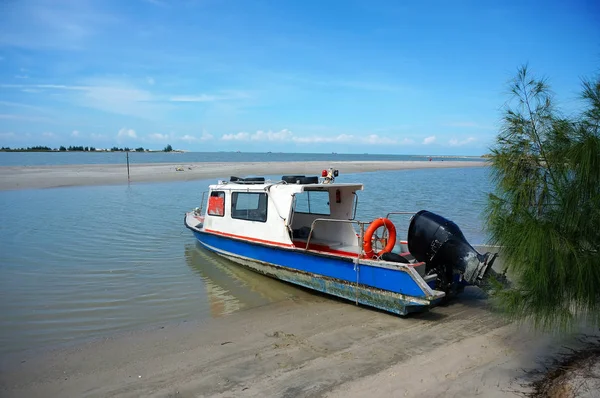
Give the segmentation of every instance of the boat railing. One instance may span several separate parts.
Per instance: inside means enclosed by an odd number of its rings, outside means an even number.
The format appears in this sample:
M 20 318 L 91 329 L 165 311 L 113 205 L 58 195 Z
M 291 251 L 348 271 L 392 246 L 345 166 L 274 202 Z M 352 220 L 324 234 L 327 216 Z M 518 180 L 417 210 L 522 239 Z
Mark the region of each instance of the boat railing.
M 315 226 L 318 223 L 326 222 L 341 223 L 354 224 L 358 225 L 360 229 L 359 240 L 359 244 L 357 253 L 357 257 L 360 257 L 362 253 L 363 242 L 365 226 L 369 224 L 369 222 L 366 222 L 355 220 L 335 219 L 325 218 L 318 218 L 312 221 L 311 228 L 307 240 L 305 250 L 308 250 Z
M 356 220 L 337 219 L 323 218 L 317 218 L 312 222 L 310 231 L 307 239 L 306 244 L 305 250 L 309 249 L 310 242 L 316 225 L 318 223 L 330 222 L 337 223 L 341 223 L 354 224 L 358 225 L 360 230 L 359 239 L 359 244 L 357 253 L 357 257 L 360 257 L 362 255 L 362 251 L 364 240 L 365 226 L 370 224 L 372 222 L 367 222 Z M 389 212 L 385 217 L 389 219 L 390 215 L 413 215 L 418 212 L 412 211 L 395 211 L 393 212 Z
M 392 212 L 389 212 L 386 216 L 387 219 L 388 217 L 388 220 L 391 215 L 413 215 L 417 213 L 418 212 L 412 211 L 396 211 Z
M 387 213 L 386 218 L 390 219 L 390 216 L 395 215 L 403 215 L 408 216 L 408 215 L 412 216 L 416 214 L 418 212 L 414 211 L 395 211 Z M 385 229 L 386 228 L 384 224 L 384 231 Z

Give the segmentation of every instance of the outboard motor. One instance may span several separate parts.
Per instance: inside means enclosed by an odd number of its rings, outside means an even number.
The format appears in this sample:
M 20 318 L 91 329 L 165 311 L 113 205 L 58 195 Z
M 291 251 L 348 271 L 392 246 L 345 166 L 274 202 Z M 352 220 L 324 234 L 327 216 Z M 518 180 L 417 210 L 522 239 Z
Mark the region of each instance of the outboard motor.
M 411 220 L 408 232 L 408 248 L 411 254 L 419 261 L 427 262 L 427 271 L 435 269 L 445 289 L 449 289 L 454 280 L 453 276 L 457 272 L 462 276 L 462 280 L 468 284 L 477 285 L 484 285 L 486 277 L 496 273 L 491 268 L 497 254 L 488 253 L 480 254 L 467 242 L 459 227 L 453 222 L 441 216 L 428 211 L 422 210 L 415 214 Z

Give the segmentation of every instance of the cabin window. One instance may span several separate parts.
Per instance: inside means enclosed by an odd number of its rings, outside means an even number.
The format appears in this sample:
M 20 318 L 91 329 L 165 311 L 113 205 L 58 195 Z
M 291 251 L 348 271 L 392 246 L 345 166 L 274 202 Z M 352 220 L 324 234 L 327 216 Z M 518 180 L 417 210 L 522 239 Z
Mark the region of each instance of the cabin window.
M 295 195 L 295 203 L 294 212 L 299 213 L 322 215 L 329 216 L 330 214 L 329 191 L 306 191 Z
M 221 191 L 213 191 L 210 195 L 208 205 L 207 213 L 211 216 L 218 216 L 223 217 L 225 210 L 225 192 Z
M 253 221 L 266 222 L 267 218 L 267 193 L 239 192 L 232 192 L 232 218 Z

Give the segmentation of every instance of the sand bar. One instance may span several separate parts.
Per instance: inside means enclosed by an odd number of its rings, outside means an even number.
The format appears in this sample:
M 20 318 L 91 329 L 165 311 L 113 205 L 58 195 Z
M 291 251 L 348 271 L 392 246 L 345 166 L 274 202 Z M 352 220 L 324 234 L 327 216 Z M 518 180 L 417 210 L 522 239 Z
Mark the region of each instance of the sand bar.
M 289 299 L 203 322 L 189 322 L 128 333 L 36 355 L 19 354 L 0 358 L 0 396 L 7 397 L 315 397 L 321 396 L 338 397 L 514 397 L 527 376 L 522 370 L 540 367 L 538 362 L 562 347 L 565 342 L 548 336 L 534 334 L 507 324 L 486 308 L 486 301 L 477 288 L 467 288 L 461 299 L 425 314 L 403 318 L 317 295 L 311 299 L 298 301 Z
M 477 167 L 485 166 L 487 162 L 471 161 L 352 161 L 337 162 L 308 161 L 304 162 L 278 162 L 172 163 L 134 164 L 130 165 L 130 183 L 150 182 L 187 181 L 214 178 L 227 178 L 232 175 L 244 176 L 249 175 L 297 174 L 316 175 L 324 168 L 333 167 L 339 169 L 341 173 L 350 173 L 386 170 Z M 110 164 L 96 165 L 87 165 L 27 166 L 0 166 L 0 190 L 47 188 L 92 185 L 128 184 L 126 164 Z M 179 166 L 184 171 L 176 171 Z

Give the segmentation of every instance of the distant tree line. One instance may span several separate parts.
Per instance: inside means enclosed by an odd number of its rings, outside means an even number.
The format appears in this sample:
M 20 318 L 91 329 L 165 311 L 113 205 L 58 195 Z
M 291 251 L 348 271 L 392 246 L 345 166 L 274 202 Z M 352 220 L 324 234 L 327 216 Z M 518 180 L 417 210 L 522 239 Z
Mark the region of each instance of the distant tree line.
M 46 146 L 32 146 L 34 147 L 20 148 L 16 148 L 12 149 L 9 147 L 4 147 L 0 148 L 0 151 L 9 152 L 26 152 L 24 151 L 31 152 L 41 152 L 52 151 L 54 150 Z
M 63 152 L 66 151 L 78 151 L 82 152 L 95 151 L 95 148 L 93 147 L 74 146 L 70 146 L 67 148 L 63 146 L 62 145 L 59 149 L 59 151 Z
M 47 146 L 32 146 L 34 147 L 20 148 L 1 147 L 0 152 L 95 152 L 99 151 L 122 152 L 136 151 L 137 152 L 149 152 L 151 149 L 146 149 L 142 147 L 135 148 L 135 149 L 127 147 L 122 148 L 114 146 L 110 149 L 97 149 L 91 146 L 67 146 L 69 147 L 61 146 L 58 148 L 51 148 Z M 172 146 L 169 144 L 161 151 L 168 152 L 172 152 L 173 150 Z
M 123 151 L 127 152 L 128 151 L 145 152 L 151 150 L 140 147 L 133 149 L 128 147 L 120 148 L 115 146 L 109 150 L 97 149 L 92 146 L 67 146 L 69 147 L 61 146 L 58 148 L 51 148 L 47 146 L 32 146 L 34 147 L 20 148 L 1 147 L 0 152 L 85 152 L 108 151 L 114 152 L 117 151 L 121 152 Z

